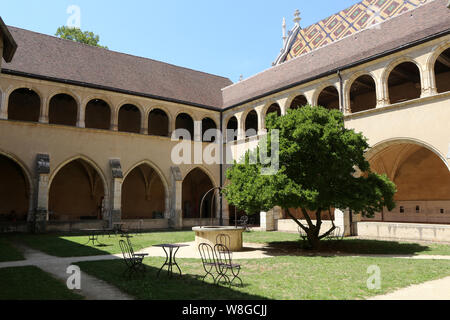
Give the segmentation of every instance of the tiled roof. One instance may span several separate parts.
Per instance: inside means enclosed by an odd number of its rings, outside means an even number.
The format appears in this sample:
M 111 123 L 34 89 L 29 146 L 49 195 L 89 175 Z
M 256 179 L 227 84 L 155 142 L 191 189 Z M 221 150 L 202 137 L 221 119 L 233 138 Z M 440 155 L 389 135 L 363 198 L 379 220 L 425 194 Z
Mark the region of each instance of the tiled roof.
M 375 24 L 382 22 L 435 0 L 364 0 L 356 4 L 304 29 L 298 29 L 294 36 L 295 38 L 287 53 L 281 63 L 292 59 L 306 53 L 356 33 Z
M 222 100 L 221 89 L 233 83 L 229 79 L 153 60 L 107 50 L 17 28 L 7 26 L 18 45 L 16 54 L 11 62 L 2 64 L 3 72 L 23 74 L 69 82 L 119 91 L 124 91 L 136 94 L 201 106 L 217 108 L 222 107 Z
M 450 32 L 450 11 L 447 7 L 447 0 L 435 0 L 414 10 L 387 20 L 374 27 L 368 28 L 352 35 L 278 65 L 240 82 L 223 89 L 224 108 L 230 107 L 245 103 L 275 92 L 303 83 L 360 62 L 392 51 L 433 36 Z

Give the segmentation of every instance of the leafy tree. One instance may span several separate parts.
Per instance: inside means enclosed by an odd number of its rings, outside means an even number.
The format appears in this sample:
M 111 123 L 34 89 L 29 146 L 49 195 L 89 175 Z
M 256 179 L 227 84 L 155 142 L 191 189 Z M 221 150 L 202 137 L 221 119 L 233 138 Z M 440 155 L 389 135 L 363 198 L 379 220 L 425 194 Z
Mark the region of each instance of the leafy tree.
M 328 110 L 322 107 L 306 106 L 296 110 L 289 110 L 286 116 L 279 117 L 274 114 L 269 115 L 267 119 L 267 140 L 270 147 L 272 139 L 272 130 L 279 130 L 279 171 L 272 175 L 261 175 L 261 169 L 269 166 L 260 162 L 259 150 L 265 146 L 260 142 L 258 148 L 247 152 L 244 159 L 227 170 L 226 175 L 230 182 L 224 189 L 224 194 L 229 203 L 249 213 L 270 210 L 276 206 L 286 209 L 300 207 L 306 221 L 306 225 L 287 211 L 289 216 L 307 233 L 309 245 L 316 250 L 320 245 L 320 240 L 329 235 L 336 228 L 334 222 L 330 229 L 321 235 L 322 214 L 334 208 L 348 208 L 370 218 L 385 207 L 391 210 L 395 207 L 394 196 L 397 187 L 384 175 L 379 175 L 371 171 L 370 165 L 363 155 L 369 148 L 366 138 L 361 134 L 345 128 L 343 114 L 337 110 Z M 315 226 L 309 212 L 315 212 L 316 218 Z M 249 161 L 256 158 L 258 161 Z
M 92 32 L 87 31 L 83 32 L 80 28 L 74 28 L 63 26 L 58 28 L 55 35 L 61 38 L 74 41 L 92 46 L 108 49 L 108 47 L 99 45 L 100 37 Z

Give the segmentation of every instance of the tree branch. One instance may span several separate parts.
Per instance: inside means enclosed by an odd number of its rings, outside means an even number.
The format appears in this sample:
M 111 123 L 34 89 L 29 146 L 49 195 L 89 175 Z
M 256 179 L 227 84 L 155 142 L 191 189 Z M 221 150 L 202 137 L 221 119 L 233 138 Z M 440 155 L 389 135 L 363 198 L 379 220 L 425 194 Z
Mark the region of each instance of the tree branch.
M 303 214 L 310 228 L 310 229 L 314 229 L 315 226 L 313 224 L 306 209 L 302 208 L 301 209 Z
M 289 212 L 289 210 L 287 210 L 287 215 L 299 226 L 306 232 L 310 230 L 302 224 L 302 223 Z

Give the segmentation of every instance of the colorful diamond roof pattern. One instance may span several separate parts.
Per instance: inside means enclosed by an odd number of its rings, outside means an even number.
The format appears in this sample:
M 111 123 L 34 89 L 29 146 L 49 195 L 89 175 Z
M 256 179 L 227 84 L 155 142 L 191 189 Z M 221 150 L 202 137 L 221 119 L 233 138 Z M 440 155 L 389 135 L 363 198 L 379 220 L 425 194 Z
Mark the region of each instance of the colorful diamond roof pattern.
M 304 29 L 299 30 L 291 47 L 283 62 L 290 60 L 296 57 L 346 37 L 371 26 L 377 24 L 435 0 L 365 0 Z

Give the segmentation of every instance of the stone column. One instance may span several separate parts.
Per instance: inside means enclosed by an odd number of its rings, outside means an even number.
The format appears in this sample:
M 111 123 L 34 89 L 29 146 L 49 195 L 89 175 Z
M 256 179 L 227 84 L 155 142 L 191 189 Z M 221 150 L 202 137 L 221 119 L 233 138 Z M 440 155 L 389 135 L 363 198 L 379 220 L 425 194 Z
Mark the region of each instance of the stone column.
M 87 103 L 82 102 L 79 107 L 79 109 L 77 117 L 77 127 L 81 128 L 85 128 L 85 111 Z
M 387 78 L 385 82 L 384 80 L 380 71 L 375 74 L 377 74 L 376 83 L 376 97 L 377 103 L 376 108 L 381 108 L 385 106 L 390 104 L 389 97 L 389 92 L 387 80 Z
M 8 97 L 6 93 L 7 92 L 2 92 L 1 98 L 0 113 L 0 120 L 6 120 L 8 119 L 8 115 L 7 111 L 8 107 Z M 1 58 L 0 60 L 2 60 Z
M 350 213 L 349 209 L 342 210 L 340 209 L 335 209 L 334 218 L 334 222 L 337 228 L 338 227 L 339 227 L 341 232 L 344 232 L 344 236 L 350 236 L 351 234 L 351 230 Z
M 261 230 L 266 231 L 275 231 L 276 229 L 276 225 L 274 215 L 274 210 L 271 210 L 267 212 L 261 212 L 260 215 L 260 226 Z
M 113 106 L 111 106 L 111 113 L 110 126 L 110 130 L 113 131 L 118 131 L 118 117 L 119 111 L 118 113 L 117 108 L 113 108 Z
M 48 96 L 43 96 L 41 99 L 41 107 L 40 112 L 39 123 L 41 123 L 48 124 L 49 122 L 48 111 L 49 113 L 49 101 Z
M 179 167 L 171 167 L 171 200 L 169 221 L 169 225 L 173 228 L 180 230 L 183 226 L 182 207 L 182 184 L 183 180 L 180 169 Z
M 434 68 L 428 68 L 427 66 L 426 70 L 423 70 L 422 75 L 422 79 L 421 84 L 422 88 L 421 97 L 426 97 L 431 96 L 437 94 L 437 90 L 434 71 Z
M 38 154 L 36 158 L 36 167 L 37 185 L 35 193 L 36 204 L 35 208 L 34 217 L 29 217 L 29 221 L 31 222 L 32 226 L 31 225 L 32 232 L 38 233 L 45 232 L 46 228 L 46 223 L 48 220 L 48 197 L 49 185 L 50 163 L 50 159 L 48 154 Z
M 148 118 L 149 114 L 148 113 L 144 113 L 141 118 L 141 128 L 140 133 L 146 135 L 148 135 L 149 130 L 148 125 Z
M 109 217 L 109 221 L 110 227 L 112 227 L 112 223 L 121 221 L 121 198 L 122 192 L 123 174 L 121 166 L 120 159 L 110 159 L 110 164 L 112 176 L 111 201 Z
M 202 121 L 194 121 L 194 134 L 193 141 L 200 142 L 202 141 Z
M 240 113 L 235 114 L 235 116 L 238 122 L 238 128 L 237 139 L 238 141 L 241 140 L 245 139 L 246 135 L 245 130 L 245 120 L 243 116 L 243 112 L 238 112 Z

